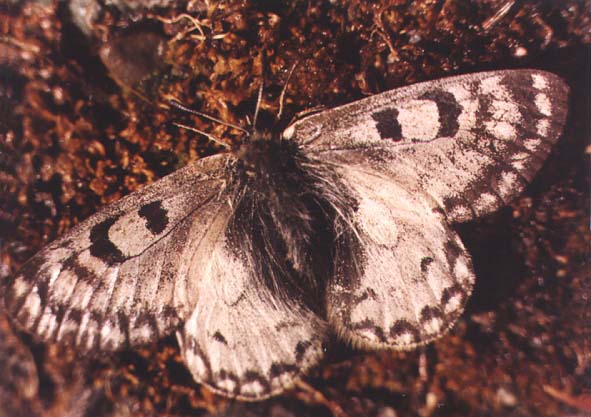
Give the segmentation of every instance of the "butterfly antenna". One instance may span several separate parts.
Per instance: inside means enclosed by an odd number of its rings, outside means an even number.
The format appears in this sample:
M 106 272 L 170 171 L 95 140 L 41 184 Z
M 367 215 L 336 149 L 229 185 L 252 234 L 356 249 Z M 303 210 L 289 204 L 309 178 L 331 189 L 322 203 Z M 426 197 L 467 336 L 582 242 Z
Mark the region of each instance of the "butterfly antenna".
M 222 120 L 198 111 L 189 108 L 183 105 L 175 100 L 170 100 L 169 103 L 171 106 L 182 111 L 190 113 L 203 118 L 223 125 L 231 128 L 236 129 L 248 134 L 249 132 L 245 129 L 239 126 Z
M 181 128 L 200 134 L 205 136 L 210 140 L 215 143 L 227 149 L 228 149 L 232 148 L 230 146 L 214 136 L 208 133 L 198 129 L 180 123 L 174 122 L 173 123 L 174 125 Z
M 256 104 L 253 119 L 252 126 L 253 132 L 256 128 L 256 124 L 260 107 L 262 99 L 263 87 L 264 87 L 264 83 L 261 79 L 261 83 L 259 87 L 257 100 Z
M 284 100 L 288 85 L 294 72 L 300 61 L 296 61 L 292 66 L 288 74 L 288 76 L 285 83 L 280 95 L 279 102 L 279 109 L 276 118 L 276 120 L 280 120 L 283 110 L 284 104 Z

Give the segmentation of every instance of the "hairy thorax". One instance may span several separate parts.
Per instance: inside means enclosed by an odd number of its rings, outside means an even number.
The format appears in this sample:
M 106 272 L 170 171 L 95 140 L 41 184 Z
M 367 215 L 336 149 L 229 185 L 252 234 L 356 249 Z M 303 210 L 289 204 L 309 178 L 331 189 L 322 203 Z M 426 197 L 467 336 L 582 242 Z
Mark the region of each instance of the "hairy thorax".
M 233 217 L 228 232 L 229 241 L 240 248 L 242 253 L 252 253 L 251 261 L 263 283 L 282 296 L 297 297 L 314 309 L 321 305 L 326 279 L 333 274 L 334 266 L 329 260 L 334 258 L 339 238 L 337 231 L 343 230 L 345 222 L 341 215 L 349 210 L 351 206 L 336 174 L 332 169 L 321 166 L 306 156 L 294 142 L 254 134 L 251 140 L 233 151 L 238 160 L 234 174 L 235 186 L 239 188 Z M 241 236 L 241 241 L 236 240 L 236 236 Z

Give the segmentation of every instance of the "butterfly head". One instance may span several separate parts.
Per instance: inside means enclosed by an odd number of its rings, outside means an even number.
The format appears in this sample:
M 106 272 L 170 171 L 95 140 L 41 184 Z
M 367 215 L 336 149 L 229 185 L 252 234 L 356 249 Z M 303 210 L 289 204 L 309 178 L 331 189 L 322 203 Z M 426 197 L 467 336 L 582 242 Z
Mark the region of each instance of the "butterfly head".
M 293 170 L 298 154 L 298 147 L 294 142 L 278 139 L 277 135 L 264 131 L 263 132 L 255 131 L 249 137 L 249 138 L 233 150 L 233 154 L 239 161 L 244 171 L 248 176 L 269 179 L 286 172 Z

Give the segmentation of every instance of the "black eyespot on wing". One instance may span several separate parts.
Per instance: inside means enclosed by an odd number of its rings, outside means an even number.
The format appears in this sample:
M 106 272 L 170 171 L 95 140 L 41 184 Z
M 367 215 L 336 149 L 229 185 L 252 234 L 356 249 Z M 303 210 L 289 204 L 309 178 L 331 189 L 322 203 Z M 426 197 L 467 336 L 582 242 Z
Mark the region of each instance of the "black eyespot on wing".
M 394 141 L 398 141 L 402 140 L 402 128 L 397 119 L 398 115 L 398 110 L 395 108 L 389 108 L 378 112 L 376 112 L 371 115 L 376 122 L 376 127 L 382 139 L 389 139 Z
M 462 111 L 462 107 L 457 101 L 452 93 L 441 90 L 433 90 L 427 92 L 421 96 L 422 99 L 426 99 L 434 101 L 437 107 L 439 116 L 439 129 L 437 135 L 439 137 L 452 137 L 456 135 L 459 129 L 459 123 L 458 118 Z
M 126 259 L 122 253 L 113 242 L 111 242 L 108 235 L 110 227 L 118 220 L 118 217 L 111 217 L 97 224 L 91 229 L 90 236 L 91 245 L 89 249 L 91 255 L 100 259 L 109 265 L 112 265 L 117 263 L 121 263 Z
M 151 233 L 157 235 L 163 232 L 166 228 L 169 222 L 167 211 L 163 207 L 161 201 L 155 201 L 144 205 L 139 209 L 138 214 L 142 217 L 146 219 L 146 226 Z

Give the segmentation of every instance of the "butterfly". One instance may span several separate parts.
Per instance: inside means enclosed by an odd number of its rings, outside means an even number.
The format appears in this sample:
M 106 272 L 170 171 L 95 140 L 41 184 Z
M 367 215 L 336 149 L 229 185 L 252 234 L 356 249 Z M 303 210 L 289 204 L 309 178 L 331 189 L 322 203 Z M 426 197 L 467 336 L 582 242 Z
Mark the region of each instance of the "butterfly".
M 556 75 L 538 70 L 509 70 L 467 74 L 399 88 L 299 119 L 280 134 L 254 132 L 226 152 L 202 158 L 100 210 L 36 254 L 4 286 L 6 309 L 18 324 L 44 341 L 74 345 L 81 351 L 108 351 L 139 346 L 175 332 L 184 361 L 196 380 L 219 394 L 244 400 L 260 400 L 283 392 L 323 357 L 323 345 L 330 334 L 358 348 L 407 350 L 429 343 L 449 331 L 463 311 L 475 280 L 470 257 L 453 226 L 491 213 L 519 194 L 539 169 L 562 132 L 567 113 L 568 86 Z

